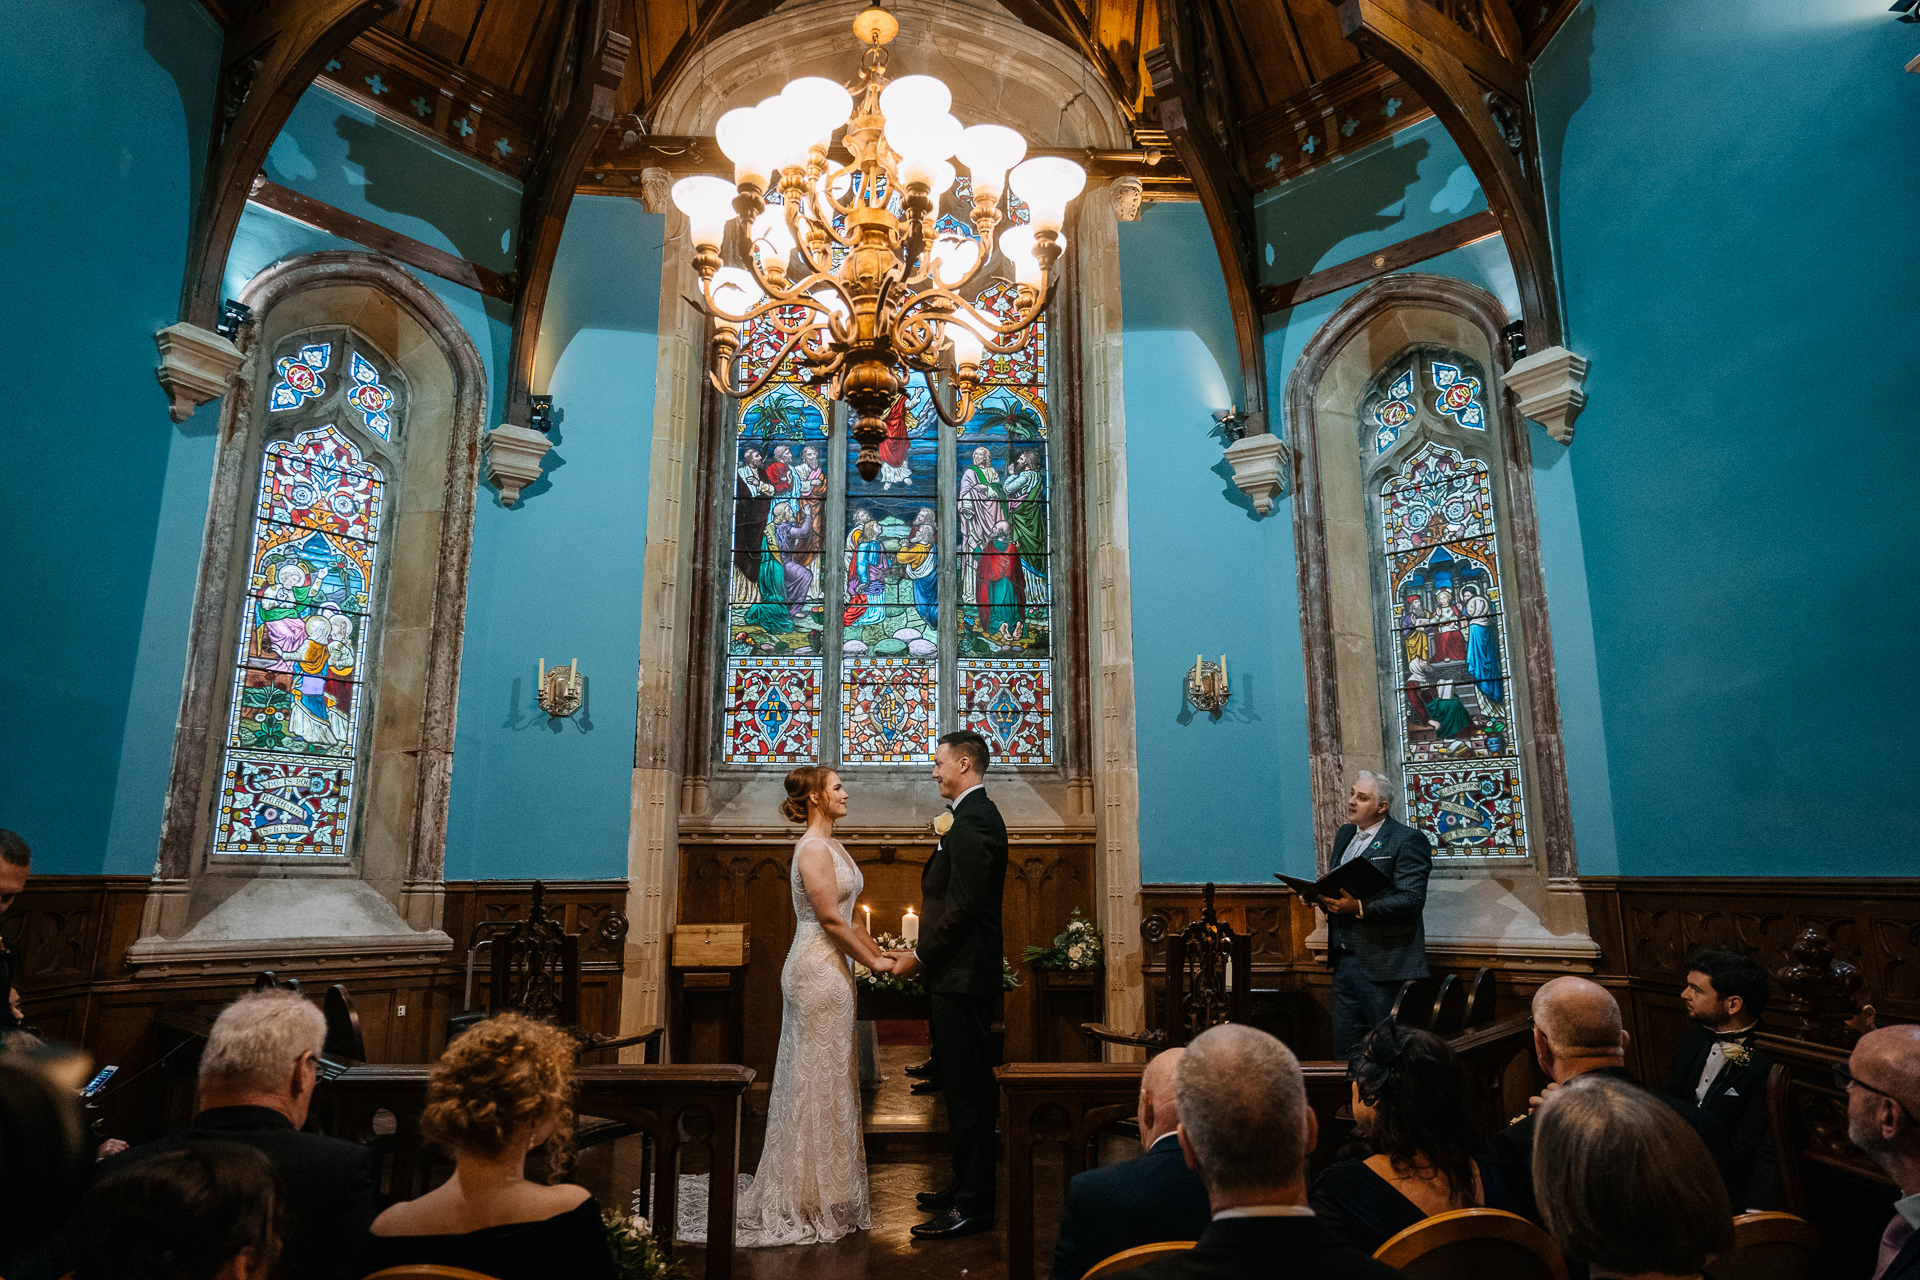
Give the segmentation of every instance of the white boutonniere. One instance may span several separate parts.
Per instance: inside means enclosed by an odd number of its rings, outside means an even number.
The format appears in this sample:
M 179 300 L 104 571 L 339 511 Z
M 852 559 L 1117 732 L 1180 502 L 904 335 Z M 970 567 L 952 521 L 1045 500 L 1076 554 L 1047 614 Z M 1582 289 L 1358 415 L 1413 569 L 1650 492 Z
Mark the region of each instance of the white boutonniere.
M 1724 1060 L 1731 1066 L 1737 1068 L 1746 1067 L 1752 1060 L 1753 1050 L 1750 1044 L 1736 1040 L 1722 1041 L 1721 1048 Z
M 945 811 L 934 819 L 931 825 L 932 829 L 937 836 L 944 837 L 952 827 L 955 818 L 951 811 Z

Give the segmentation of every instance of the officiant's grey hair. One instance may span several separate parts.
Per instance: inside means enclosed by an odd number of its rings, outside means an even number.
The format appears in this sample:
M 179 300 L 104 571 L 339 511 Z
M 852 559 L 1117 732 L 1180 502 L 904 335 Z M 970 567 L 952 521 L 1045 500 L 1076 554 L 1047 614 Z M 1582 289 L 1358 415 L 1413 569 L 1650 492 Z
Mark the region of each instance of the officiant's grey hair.
M 269 1088 L 283 1083 L 302 1054 L 320 1055 L 326 1036 L 326 1022 L 319 1008 L 290 990 L 268 990 L 249 993 L 225 1008 L 210 1030 L 198 1071 L 202 1081 L 211 1080 Z
M 1384 775 L 1364 770 L 1360 770 L 1357 775 L 1356 782 L 1364 782 L 1368 784 L 1373 794 L 1377 799 L 1391 804 L 1395 796 L 1395 787 L 1392 781 Z
M 1294 1054 L 1274 1036 L 1245 1024 L 1224 1024 L 1205 1031 L 1188 1045 L 1175 1070 L 1175 1092 L 1180 1124 L 1199 1161 L 1202 1177 L 1211 1190 L 1227 1193 L 1271 1190 L 1291 1184 L 1303 1177 L 1307 1146 L 1307 1105 L 1303 1074 Z

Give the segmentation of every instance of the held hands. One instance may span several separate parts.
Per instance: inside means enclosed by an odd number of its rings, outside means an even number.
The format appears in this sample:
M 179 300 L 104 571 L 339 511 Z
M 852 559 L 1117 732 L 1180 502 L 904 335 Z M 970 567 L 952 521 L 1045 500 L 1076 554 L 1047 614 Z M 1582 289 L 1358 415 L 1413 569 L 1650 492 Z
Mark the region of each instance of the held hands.
M 893 953 L 881 953 L 876 959 L 867 964 L 867 968 L 876 973 L 891 973 L 895 970 L 897 961 Z
M 895 977 L 904 980 L 910 979 L 920 972 L 922 967 L 916 956 L 911 951 L 897 951 L 887 953 L 893 962 L 892 972 Z

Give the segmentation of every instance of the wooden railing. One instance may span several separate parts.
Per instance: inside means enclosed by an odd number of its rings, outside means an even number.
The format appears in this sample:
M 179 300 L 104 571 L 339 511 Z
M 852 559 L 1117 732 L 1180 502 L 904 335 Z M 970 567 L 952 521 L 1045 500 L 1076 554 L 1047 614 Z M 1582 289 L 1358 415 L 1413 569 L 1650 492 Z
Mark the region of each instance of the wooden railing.
M 1088 1167 L 1090 1151 L 1100 1127 L 1135 1116 L 1143 1064 L 1110 1063 L 1011 1063 L 998 1069 L 1004 1109 L 1003 1130 L 1008 1158 L 1008 1280 L 1034 1280 L 1035 1270 L 1034 1156 L 1044 1147 L 1060 1143 L 1064 1148 L 1061 1172 L 1063 1193 L 1067 1180 Z M 1469 1105 L 1489 1132 L 1500 1110 L 1500 1092 L 1508 1065 L 1531 1044 L 1531 1016 L 1519 1014 L 1450 1039 L 1470 1078 Z M 1309 1156 L 1309 1173 L 1316 1173 L 1329 1162 L 1352 1121 L 1339 1115 L 1351 1100 L 1345 1062 L 1302 1061 L 1308 1100 L 1319 1121 L 1320 1143 Z
M 652 1216 L 666 1240 L 677 1217 L 678 1176 L 682 1151 L 704 1148 L 710 1153 L 708 1240 L 731 1241 L 739 1167 L 743 1098 L 755 1072 L 740 1065 L 627 1065 L 583 1066 L 577 1072 L 576 1114 L 616 1123 L 623 1131 L 651 1138 Z M 424 1194 L 428 1168 L 418 1124 L 423 1109 L 431 1064 L 355 1066 L 322 1087 L 316 1103 L 331 1136 L 384 1148 L 388 1164 L 387 1190 L 395 1200 Z M 733 1250 L 711 1246 L 705 1251 L 707 1280 L 729 1280 Z M 383 1110 L 391 1114 L 395 1125 L 390 1136 L 376 1133 L 375 1117 Z

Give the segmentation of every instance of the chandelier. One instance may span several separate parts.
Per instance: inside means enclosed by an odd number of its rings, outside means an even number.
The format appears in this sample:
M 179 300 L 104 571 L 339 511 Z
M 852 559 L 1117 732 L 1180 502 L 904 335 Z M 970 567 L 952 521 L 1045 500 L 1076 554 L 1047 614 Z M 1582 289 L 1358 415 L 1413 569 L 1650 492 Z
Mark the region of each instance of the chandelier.
M 928 379 L 939 417 L 955 427 L 972 416 L 985 354 L 1013 354 L 1052 297 L 1066 206 L 1085 187 L 1085 169 L 1064 157 L 1025 158 L 1026 142 L 1014 130 L 991 122 L 965 127 L 952 115 L 950 90 L 933 76 L 886 77 L 887 45 L 898 32 L 898 20 L 876 5 L 855 18 L 854 33 L 866 48 L 858 81 L 847 87 L 817 75 L 796 79 L 759 105 L 729 111 L 716 122 L 717 143 L 734 166 L 734 182 L 706 175 L 676 182 L 672 201 L 687 216 L 705 312 L 715 321 L 711 382 L 736 400 L 753 395 L 785 367 L 850 406 L 860 476 L 875 479 L 888 418 L 913 372 L 944 374 L 952 389 L 951 411 Z M 987 267 L 1009 184 L 1028 207 L 1030 221 L 1001 231 L 997 245 L 1013 270 L 1012 316 L 989 315 L 962 293 Z M 957 182 L 956 158 L 968 172 L 975 237 L 935 233 L 938 202 Z M 742 326 L 756 321 L 777 345 L 765 370 L 744 387 L 736 385 Z M 737 220 L 743 231 L 745 267 L 725 265 L 721 251 L 728 227 Z M 848 164 L 830 162 L 828 149 L 841 125 Z

